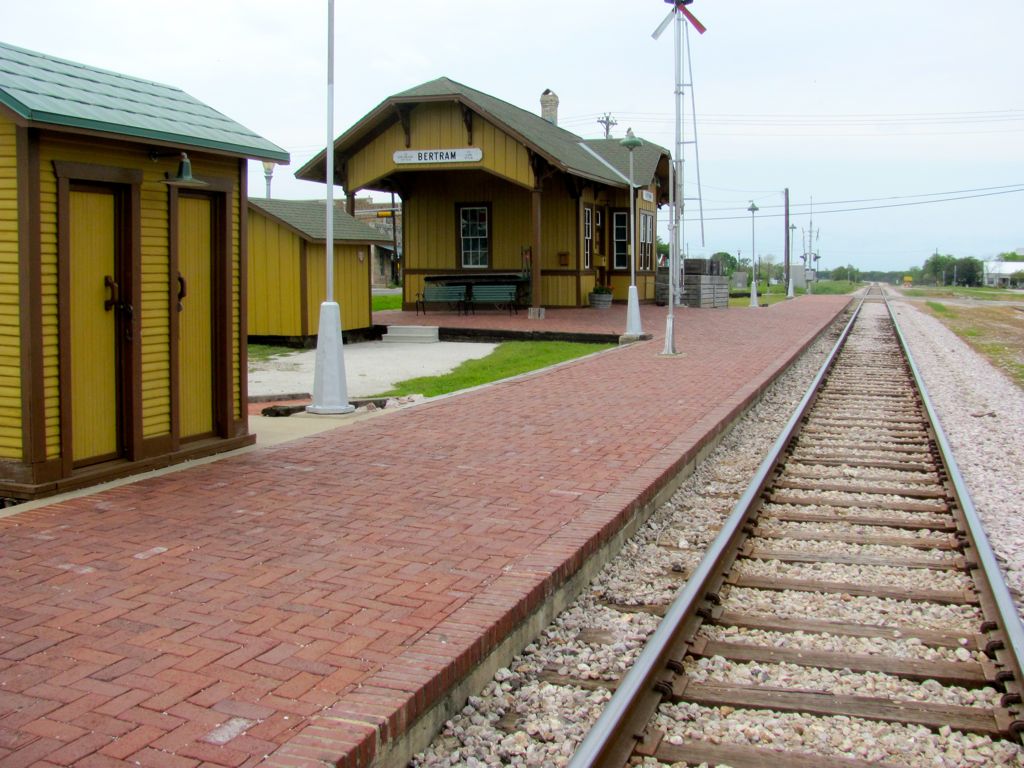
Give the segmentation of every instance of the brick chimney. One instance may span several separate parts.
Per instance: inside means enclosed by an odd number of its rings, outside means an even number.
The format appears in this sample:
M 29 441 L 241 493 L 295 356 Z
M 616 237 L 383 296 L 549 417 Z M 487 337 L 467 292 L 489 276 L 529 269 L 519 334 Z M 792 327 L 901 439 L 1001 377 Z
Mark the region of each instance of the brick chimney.
M 557 95 L 550 89 L 545 89 L 540 98 L 541 106 L 541 117 L 554 125 L 557 125 L 557 118 L 559 99 Z

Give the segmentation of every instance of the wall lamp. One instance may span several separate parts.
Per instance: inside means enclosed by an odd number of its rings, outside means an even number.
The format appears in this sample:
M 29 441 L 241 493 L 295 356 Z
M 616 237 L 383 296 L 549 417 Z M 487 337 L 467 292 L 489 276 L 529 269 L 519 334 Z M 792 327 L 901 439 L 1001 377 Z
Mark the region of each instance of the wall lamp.
M 165 172 L 165 178 L 162 182 L 170 186 L 198 188 L 209 186 L 207 183 L 193 177 L 191 162 L 186 152 L 162 153 L 151 151 L 149 154 L 150 159 L 155 162 L 162 157 L 167 157 L 180 155 L 177 171 L 175 175 L 171 176 L 169 172 Z

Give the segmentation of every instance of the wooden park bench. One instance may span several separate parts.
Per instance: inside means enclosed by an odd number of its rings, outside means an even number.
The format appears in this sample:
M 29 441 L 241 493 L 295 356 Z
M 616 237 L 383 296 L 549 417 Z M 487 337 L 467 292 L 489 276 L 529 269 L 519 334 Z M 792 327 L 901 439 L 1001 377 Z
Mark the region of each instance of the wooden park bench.
M 492 304 L 499 309 L 507 306 L 510 315 L 515 311 L 517 315 L 517 287 L 513 285 L 493 285 L 479 284 L 473 286 L 470 298 L 470 306 L 474 308 L 479 304 Z
M 415 305 L 417 315 L 421 307 L 426 315 L 426 304 L 431 303 L 446 303 L 460 314 L 466 309 L 466 286 L 426 285 L 421 293 L 417 294 Z

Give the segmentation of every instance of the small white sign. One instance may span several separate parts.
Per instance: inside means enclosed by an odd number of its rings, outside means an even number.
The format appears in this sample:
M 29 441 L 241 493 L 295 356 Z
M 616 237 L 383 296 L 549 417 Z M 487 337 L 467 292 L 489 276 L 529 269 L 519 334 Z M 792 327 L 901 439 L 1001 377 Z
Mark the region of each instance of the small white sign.
M 478 162 L 482 159 L 482 148 L 463 148 L 461 149 L 440 149 L 395 151 L 392 158 L 396 164 L 424 164 Z
M 649 190 L 642 190 L 642 199 L 646 202 L 654 202 L 654 194 Z

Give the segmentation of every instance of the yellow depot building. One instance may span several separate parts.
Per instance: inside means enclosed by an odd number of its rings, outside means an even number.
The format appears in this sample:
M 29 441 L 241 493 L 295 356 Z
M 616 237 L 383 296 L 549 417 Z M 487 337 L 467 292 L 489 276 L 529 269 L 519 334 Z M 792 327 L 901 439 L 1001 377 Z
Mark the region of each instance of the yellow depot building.
M 324 200 L 288 200 L 251 198 L 249 202 L 248 334 L 250 338 L 306 340 L 318 334 L 320 306 L 326 297 L 326 209 Z M 338 209 L 334 218 L 334 298 L 340 306 L 343 331 L 366 329 L 372 325 L 371 272 L 377 246 L 392 246 L 390 237 Z
M 288 153 L 178 89 L 0 44 L 0 497 L 27 499 L 254 442 L 247 428 L 246 319 L 247 157 L 288 163 Z
M 521 303 L 534 307 L 585 306 L 594 285 L 611 285 L 616 299 L 626 300 L 630 276 L 629 239 L 629 152 L 615 139 L 587 140 L 557 126 L 557 96 L 548 90 L 541 96 L 542 114 L 535 114 L 446 78 L 440 78 L 388 98 L 334 141 L 335 182 L 344 187 L 349 201 L 361 190 L 394 192 L 402 198 L 403 302 L 410 309 L 426 284 L 517 283 Z M 668 200 L 669 151 L 645 141 L 633 154 L 637 243 L 636 252 L 637 284 L 641 300 L 655 298 L 655 240 L 657 207 Z M 295 174 L 300 179 L 325 181 L 326 157 L 323 151 Z

